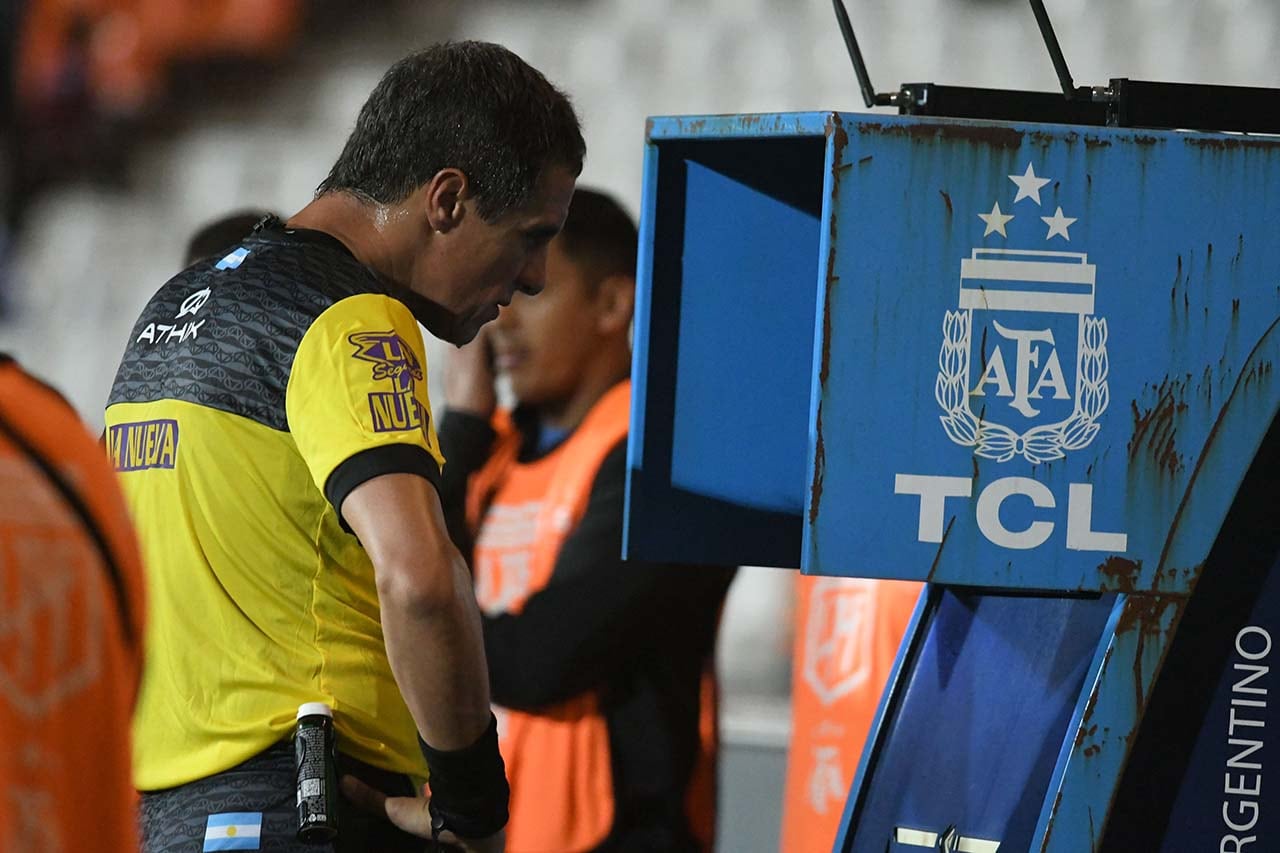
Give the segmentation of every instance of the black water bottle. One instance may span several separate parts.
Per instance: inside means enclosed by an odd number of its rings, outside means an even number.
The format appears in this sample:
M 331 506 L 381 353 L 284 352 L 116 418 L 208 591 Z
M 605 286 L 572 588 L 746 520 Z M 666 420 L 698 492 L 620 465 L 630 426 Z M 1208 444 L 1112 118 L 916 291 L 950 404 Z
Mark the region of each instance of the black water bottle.
M 303 703 L 297 711 L 297 726 L 294 739 L 297 792 L 298 824 L 297 838 L 304 843 L 322 843 L 332 841 L 338 835 L 338 796 L 336 765 L 336 741 L 331 708 L 324 702 Z

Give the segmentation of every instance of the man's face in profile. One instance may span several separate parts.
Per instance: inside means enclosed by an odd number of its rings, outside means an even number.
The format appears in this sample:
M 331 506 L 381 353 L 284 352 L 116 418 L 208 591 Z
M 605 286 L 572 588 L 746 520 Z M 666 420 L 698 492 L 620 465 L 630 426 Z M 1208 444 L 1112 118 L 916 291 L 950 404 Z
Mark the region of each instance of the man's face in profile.
M 448 241 L 448 248 L 436 262 L 445 265 L 438 271 L 448 282 L 444 300 L 438 300 L 456 318 L 449 336 L 450 342 L 460 345 L 471 341 L 483 325 L 497 318 L 500 306 L 509 305 L 516 292 L 533 295 L 540 292 L 545 282 L 548 244 L 561 229 L 567 216 L 576 177 L 562 166 L 545 169 L 532 197 L 523 207 L 508 212 L 489 223 L 480 217 L 472 200 L 463 203 L 471 206 Z

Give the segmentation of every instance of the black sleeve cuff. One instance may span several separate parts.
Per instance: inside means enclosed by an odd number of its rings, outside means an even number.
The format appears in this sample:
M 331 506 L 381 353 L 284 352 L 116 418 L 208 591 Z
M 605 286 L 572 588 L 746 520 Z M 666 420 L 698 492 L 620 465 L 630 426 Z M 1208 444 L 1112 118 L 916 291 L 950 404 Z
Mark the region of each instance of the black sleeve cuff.
M 352 490 L 368 480 L 381 475 L 395 473 L 411 473 L 424 477 L 439 491 L 441 483 L 441 469 L 436 459 L 424 447 L 407 444 L 392 444 L 374 447 L 359 452 L 339 464 L 331 473 L 326 481 L 324 491 L 326 497 L 337 513 L 342 528 L 348 532 L 352 532 L 341 512 L 342 503 Z

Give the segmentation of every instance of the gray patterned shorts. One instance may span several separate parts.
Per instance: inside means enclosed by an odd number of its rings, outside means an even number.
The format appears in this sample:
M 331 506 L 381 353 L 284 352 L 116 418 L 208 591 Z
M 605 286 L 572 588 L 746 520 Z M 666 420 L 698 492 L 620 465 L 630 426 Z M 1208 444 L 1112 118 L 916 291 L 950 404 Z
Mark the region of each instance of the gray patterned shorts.
M 431 848 L 431 842 L 406 834 L 381 817 L 367 814 L 341 798 L 339 804 L 339 837 L 334 843 L 307 844 L 295 839 L 298 826 L 293 745 L 287 739 L 243 763 L 224 772 L 174 788 L 141 794 L 140 818 L 143 853 L 198 853 L 228 850 L 258 850 L 267 853 L 423 853 Z M 350 773 L 388 794 L 410 796 L 416 793 L 409 779 L 339 755 L 339 776 Z M 220 823 L 240 824 L 240 835 L 221 827 Z

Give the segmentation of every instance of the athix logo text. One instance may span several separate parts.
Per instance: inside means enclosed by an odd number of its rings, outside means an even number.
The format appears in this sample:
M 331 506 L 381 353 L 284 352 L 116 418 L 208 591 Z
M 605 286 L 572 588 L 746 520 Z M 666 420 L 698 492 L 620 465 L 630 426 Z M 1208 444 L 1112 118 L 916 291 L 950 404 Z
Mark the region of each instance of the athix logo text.
M 1079 218 L 1066 216 L 1059 204 L 1052 216 L 1042 216 L 1046 249 L 973 248 L 969 257 L 961 258 L 958 309 L 945 311 L 934 391 L 942 428 L 951 442 L 973 449 L 974 456 L 1004 463 L 1020 458 L 1034 465 L 1060 459 L 1093 443 L 1109 403 L 1106 319 L 1094 315 L 1096 269 L 1085 253 L 1049 249 L 1071 241 L 1070 228 Z M 1010 495 L 1025 495 L 1036 508 L 1053 509 L 1058 500 L 1048 487 L 1031 477 L 1006 477 L 990 482 L 978 497 L 975 516 L 981 533 L 992 543 L 1011 549 L 1032 549 L 1047 541 L 1056 525 L 1042 518 L 1013 531 L 1001 519 L 1000 507 Z M 920 495 L 919 542 L 942 542 L 946 498 L 972 498 L 973 478 L 897 474 L 895 493 Z M 1126 534 L 1097 532 L 1092 529 L 1092 484 L 1075 482 L 1068 487 L 1067 549 L 1125 552 Z M 1040 192 L 1052 179 L 1038 176 L 1030 162 L 1023 173 L 1008 175 L 1017 188 L 1013 209 L 1022 201 L 1041 206 Z M 1017 216 L 1003 212 L 997 199 L 990 213 L 976 214 L 986 226 L 982 236 L 1008 238 L 1007 227 Z

